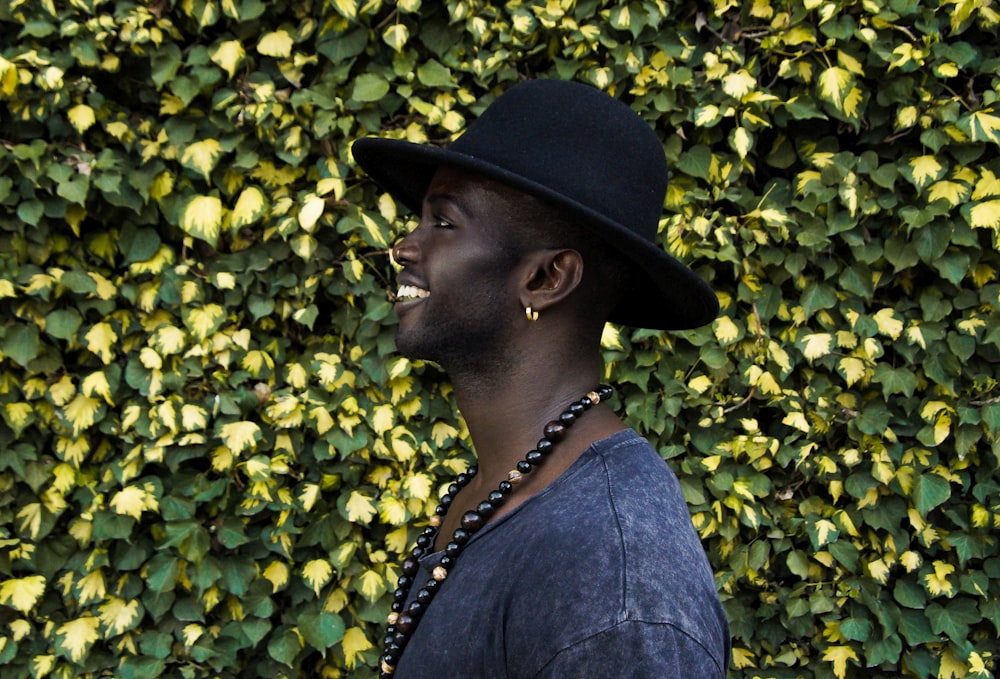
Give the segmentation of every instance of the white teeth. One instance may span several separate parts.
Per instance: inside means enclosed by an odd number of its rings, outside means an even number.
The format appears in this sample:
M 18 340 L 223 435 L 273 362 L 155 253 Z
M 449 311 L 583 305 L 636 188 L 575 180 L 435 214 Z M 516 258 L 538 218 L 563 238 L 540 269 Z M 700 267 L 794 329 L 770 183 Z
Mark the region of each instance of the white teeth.
M 419 298 L 425 298 L 429 296 L 429 291 L 412 285 L 403 285 L 399 287 L 396 297 L 397 301 L 402 301 Z

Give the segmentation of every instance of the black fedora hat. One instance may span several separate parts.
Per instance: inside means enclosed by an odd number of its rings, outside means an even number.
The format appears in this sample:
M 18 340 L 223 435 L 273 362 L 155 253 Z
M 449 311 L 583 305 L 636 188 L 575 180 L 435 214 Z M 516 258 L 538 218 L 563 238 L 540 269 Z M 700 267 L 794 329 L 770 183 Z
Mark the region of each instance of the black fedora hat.
M 608 319 L 629 326 L 659 329 L 682 329 L 698 327 L 712 321 L 718 313 L 718 301 L 713 291 L 697 274 L 665 252 L 655 241 L 667 185 L 667 166 L 661 142 L 650 126 L 625 104 L 592 87 L 566 81 L 542 79 L 518 83 L 493 102 L 462 136 L 445 148 L 383 138 L 362 138 L 351 147 L 356 161 L 375 182 L 419 215 L 423 197 L 438 167 L 445 165 L 471 170 L 545 200 L 578 217 L 610 247 L 621 253 L 632 265 L 634 285 Z

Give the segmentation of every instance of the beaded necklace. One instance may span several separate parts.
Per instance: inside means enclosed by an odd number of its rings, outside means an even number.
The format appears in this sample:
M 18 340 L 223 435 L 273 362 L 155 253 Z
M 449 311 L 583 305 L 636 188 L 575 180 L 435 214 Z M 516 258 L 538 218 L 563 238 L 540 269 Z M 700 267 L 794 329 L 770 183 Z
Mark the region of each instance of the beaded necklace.
M 418 623 L 469 540 L 505 502 L 523 477 L 541 464 L 565 436 L 568 428 L 585 412 L 613 394 L 613 388 L 602 384 L 595 390 L 569 405 L 557 420 L 549 421 L 543 429 L 543 436 L 506 477 L 476 508 L 463 514 L 459 528 L 455 530 L 446 546 L 438 566 L 433 569 L 431 578 L 416 593 L 413 601 L 405 605 L 419 570 L 419 560 L 433 545 L 435 535 L 456 496 L 476 475 L 478 468 L 474 466 L 458 476 L 448 489 L 410 554 L 401 564 L 402 575 L 395 590 L 380 662 L 380 679 L 389 679 L 393 674 L 400 658 Z

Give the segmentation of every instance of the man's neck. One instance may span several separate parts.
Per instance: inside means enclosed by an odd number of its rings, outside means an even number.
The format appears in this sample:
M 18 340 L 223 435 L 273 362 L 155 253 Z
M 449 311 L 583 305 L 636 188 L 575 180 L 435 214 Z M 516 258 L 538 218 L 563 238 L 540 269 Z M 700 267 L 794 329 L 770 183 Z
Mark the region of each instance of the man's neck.
M 479 461 L 481 483 L 494 487 L 540 439 L 546 423 L 556 419 L 569 405 L 597 387 L 601 376 L 601 363 L 599 351 L 588 357 L 562 350 L 530 360 L 522 359 L 507 374 L 484 380 L 482 375 L 464 376 L 461 371 L 451 376 L 458 406 L 468 426 Z M 555 456 L 543 466 L 557 472 L 567 466 L 595 440 L 621 429 L 623 425 L 611 409 L 605 405 L 591 410 L 570 428 L 565 439 L 558 444 Z

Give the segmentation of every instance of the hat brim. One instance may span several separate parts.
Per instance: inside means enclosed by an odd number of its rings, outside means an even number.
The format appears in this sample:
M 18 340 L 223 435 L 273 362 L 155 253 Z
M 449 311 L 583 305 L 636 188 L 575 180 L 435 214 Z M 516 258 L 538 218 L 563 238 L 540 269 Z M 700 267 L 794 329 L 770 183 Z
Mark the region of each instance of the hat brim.
M 543 185 L 473 156 L 443 148 L 384 138 L 363 138 L 353 143 L 352 152 L 357 162 L 374 181 L 416 214 L 421 214 L 423 198 L 438 168 L 446 165 L 470 170 L 547 201 L 576 215 L 590 228 L 601 227 L 595 230 L 596 235 L 636 267 L 632 270 L 633 286 L 613 310 L 608 320 L 622 325 L 663 330 L 679 330 L 699 327 L 713 321 L 719 310 L 718 298 L 710 287 L 697 274 L 656 245 L 634 234 L 631 230 L 578 202 Z

